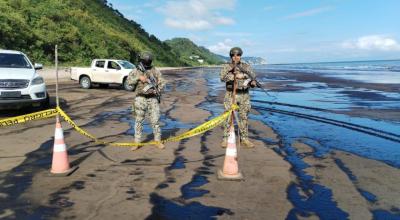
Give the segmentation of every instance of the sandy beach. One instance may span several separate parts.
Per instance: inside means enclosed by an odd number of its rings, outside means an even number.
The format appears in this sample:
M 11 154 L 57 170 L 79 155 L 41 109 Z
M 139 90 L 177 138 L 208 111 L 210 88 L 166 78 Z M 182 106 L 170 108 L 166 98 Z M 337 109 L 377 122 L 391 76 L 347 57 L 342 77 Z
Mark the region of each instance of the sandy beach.
M 337 149 L 321 156 L 316 153 L 316 145 L 324 145 L 306 136 L 287 144 L 278 131 L 259 120 L 250 120 L 250 137 L 256 145 L 254 149 L 239 148 L 239 167 L 245 178 L 243 182 L 218 181 L 216 171 L 222 167 L 225 151 L 221 146 L 222 128 L 217 128 L 202 135 L 176 142 L 167 143 L 164 151 L 152 146 L 146 146 L 134 152 L 128 148 L 97 145 L 73 130 L 67 123 L 63 124 L 71 164 L 80 168 L 69 177 L 54 177 L 48 174 L 51 164 L 55 118 L 53 118 L 1 129 L 0 168 L 0 218 L 9 219 L 226 219 L 369 219 L 398 216 L 400 212 L 400 169 L 381 161 L 369 159 L 358 155 Z M 134 94 L 115 86 L 105 89 L 95 87 L 89 90 L 81 89 L 76 81 L 69 81 L 69 72 L 65 69 L 60 69 L 60 100 L 62 109 L 80 126 L 103 140 L 119 142 L 133 141 L 133 121 L 130 110 Z M 177 135 L 214 117 L 223 111 L 223 90 L 212 90 L 210 83 L 218 82 L 219 68 L 199 68 L 195 69 L 162 69 L 168 83 L 161 105 L 163 138 Z M 55 87 L 51 69 L 41 73 L 45 78 L 54 105 Z M 0 118 L 26 113 L 26 111 L 8 112 L 1 111 Z M 255 117 L 270 117 L 254 108 L 250 113 Z M 278 91 L 283 88 L 283 84 L 271 83 L 267 86 Z M 148 141 L 152 139 L 150 126 L 146 125 L 144 130 Z
M 41 70 L 38 71 L 38 75 L 39 74 L 44 78 L 46 83 L 50 85 L 53 84 L 55 84 L 56 80 L 56 72 L 55 67 L 46 67 Z M 58 74 L 59 80 L 60 82 L 67 81 L 67 82 L 71 80 L 70 74 L 71 75 L 70 71 L 71 67 L 59 67 L 58 70 Z M 175 70 L 179 70 L 190 69 L 194 67 L 159 67 L 158 69 L 161 71 Z

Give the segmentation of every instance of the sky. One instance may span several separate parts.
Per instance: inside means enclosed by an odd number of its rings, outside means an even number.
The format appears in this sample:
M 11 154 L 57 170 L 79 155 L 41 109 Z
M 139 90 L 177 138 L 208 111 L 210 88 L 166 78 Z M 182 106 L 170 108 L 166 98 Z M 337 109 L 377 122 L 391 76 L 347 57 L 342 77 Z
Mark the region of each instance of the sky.
M 154 35 L 161 40 L 165 40 L 180 37 L 189 38 L 198 45 L 203 46 L 215 53 L 227 56 L 231 47 L 238 46 L 242 48 L 245 56 L 255 56 L 264 58 L 269 63 L 290 63 L 344 61 L 400 59 L 400 0 L 263 0 L 246 1 L 240 0 L 153 0 L 146 1 L 130 0 L 107 0 L 113 7 L 121 12 L 125 17 L 138 23 L 149 33 Z

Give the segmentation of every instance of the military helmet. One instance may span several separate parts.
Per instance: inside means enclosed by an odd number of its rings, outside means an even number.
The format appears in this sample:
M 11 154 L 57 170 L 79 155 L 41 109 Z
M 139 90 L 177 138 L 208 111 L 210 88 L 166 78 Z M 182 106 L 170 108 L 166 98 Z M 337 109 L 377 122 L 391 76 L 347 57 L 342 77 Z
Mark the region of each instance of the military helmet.
M 242 49 L 239 47 L 233 47 L 230 51 L 230 57 L 234 57 L 232 56 L 236 54 L 241 56 L 243 53 Z
M 140 54 L 139 55 L 139 62 L 142 63 L 145 68 L 147 68 L 151 67 L 152 62 L 153 58 L 152 54 L 149 52 L 144 52 Z

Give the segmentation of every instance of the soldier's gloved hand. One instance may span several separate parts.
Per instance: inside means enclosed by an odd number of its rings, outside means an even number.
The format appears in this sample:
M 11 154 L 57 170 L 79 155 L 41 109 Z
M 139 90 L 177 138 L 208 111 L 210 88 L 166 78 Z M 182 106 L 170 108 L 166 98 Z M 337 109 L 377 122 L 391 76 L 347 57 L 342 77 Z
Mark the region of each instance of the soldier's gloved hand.
M 244 79 L 245 78 L 245 74 L 241 73 L 237 73 L 239 74 L 236 74 L 236 78 L 239 79 Z
M 147 92 L 147 94 L 150 94 L 148 95 L 152 94 L 156 94 L 155 90 L 154 89 L 149 89 Z
M 139 80 L 143 82 L 143 83 L 147 82 L 147 77 L 143 75 L 141 75 L 140 77 L 139 75 Z
M 255 80 L 253 80 L 250 82 L 250 86 L 253 88 L 257 86 L 255 85 L 257 85 Z

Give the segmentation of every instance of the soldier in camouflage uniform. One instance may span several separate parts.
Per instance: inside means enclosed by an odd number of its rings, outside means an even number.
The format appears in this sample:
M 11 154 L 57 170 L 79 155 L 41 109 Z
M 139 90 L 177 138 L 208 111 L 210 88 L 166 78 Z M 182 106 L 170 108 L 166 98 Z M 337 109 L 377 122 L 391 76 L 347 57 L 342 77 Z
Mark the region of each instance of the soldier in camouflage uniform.
M 135 142 L 139 144 L 142 140 L 142 134 L 143 124 L 147 113 L 149 117 L 153 131 L 155 141 L 161 141 L 161 132 L 159 123 L 160 113 L 160 94 L 165 84 L 165 81 L 162 76 L 161 72 L 151 65 L 152 61 L 152 54 L 146 52 L 139 55 L 139 62 L 138 67 L 128 74 L 128 82 L 134 89 L 136 91 L 136 95 L 133 106 L 133 114 L 135 118 Z M 161 149 L 165 148 L 164 144 L 160 143 L 156 146 Z M 130 150 L 135 150 L 139 147 L 134 147 Z
M 220 77 L 221 81 L 226 83 L 226 87 L 227 91 L 224 98 L 224 106 L 226 110 L 230 109 L 232 105 L 233 91 L 233 85 L 236 78 L 237 85 L 236 92 L 236 103 L 239 107 L 239 121 L 238 123 L 240 134 L 241 143 L 246 147 L 252 148 L 255 145 L 249 141 L 248 136 L 248 115 L 251 108 L 249 91 L 250 87 L 255 87 L 256 84 L 254 80 L 256 76 L 250 65 L 245 63 L 241 62 L 241 58 L 242 52 L 241 48 L 235 47 L 230 50 L 231 63 L 224 65 L 220 73 Z M 228 129 L 230 125 L 230 120 L 228 119 L 224 126 L 224 136 L 220 147 L 227 147 L 227 138 L 229 133 Z

